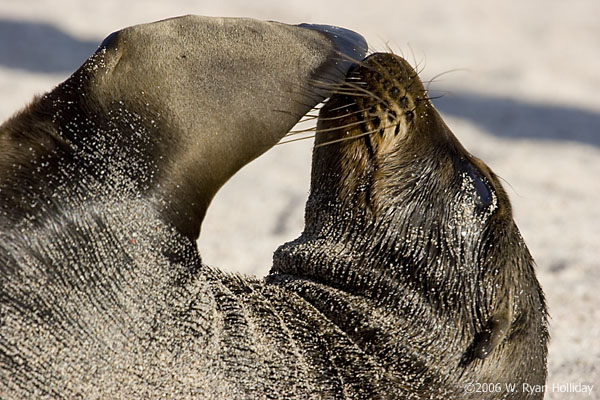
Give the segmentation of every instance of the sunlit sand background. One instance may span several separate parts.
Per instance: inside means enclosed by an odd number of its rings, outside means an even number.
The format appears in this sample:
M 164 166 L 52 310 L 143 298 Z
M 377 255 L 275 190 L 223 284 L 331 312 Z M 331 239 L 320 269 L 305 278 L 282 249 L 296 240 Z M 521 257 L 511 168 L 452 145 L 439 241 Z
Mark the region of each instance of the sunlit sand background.
M 538 264 L 538 275 L 546 293 L 552 318 L 547 399 L 600 399 L 600 2 L 594 0 L 550 1 L 542 0 L 492 2 L 452 1 L 254 1 L 211 2 L 178 0 L 160 1 L 3 0 L 0 4 L 0 120 L 5 120 L 34 96 L 49 90 L 72 73 L 108 34 L 123 27 L 189 13 L 216 16 L 241 16 L 292 23 L 310 22 L 344 26 L 365 35 L 373 51 L 394 50 L 419 67 L 424 81 L 441 74 L 430 86 L 432 96 L 444 95 L 434 102 L 454 132 L 470 151 L 487 162 L 505 181 L 513 203 L 515 219 Z M 199 244 L 205 262 L 226 269 L 261 276 L 269 270 L 272 252 L 281 244 L 298 236 L 303 226 L 303 209 L 309 188 L 311 140 L 276 147 L 238 173 L 215 198 L 206 219 Z M 553 384 L 594 384 L 592 396 L 562 391 Z

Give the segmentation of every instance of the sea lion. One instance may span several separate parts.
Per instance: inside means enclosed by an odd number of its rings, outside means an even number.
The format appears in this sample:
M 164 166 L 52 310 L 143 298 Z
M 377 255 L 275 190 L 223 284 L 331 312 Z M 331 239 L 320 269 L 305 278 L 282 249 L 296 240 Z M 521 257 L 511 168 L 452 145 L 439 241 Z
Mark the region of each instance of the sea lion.
M 531 393 L 530 387 L 542 388 L 545 382 L 548 333 L 545 299 L 534 272 L 534 262 L 514 222 L 508 197 L 498 178 L 484 162 L 469 153 L 458 141 L 435 109 L 415 71 L 397 55 L 375 53 L 350 71 L 346 80 L 320 111 L 313 157 L 311 191 L 306 208 L 304 233 L 298 238 L 277 250 L 268 282 L 286 287 L 309 302 L 380 370 L 379 377 L 390 383 L 389 398 L 450 399 L 522 399 L 543 398 L 543 392 Z M 357 373 L 357 381 L 371 382 Z M 350 363 L 340 363 L 350 369 Z
M 346 85 L 334 85 L 339 72 L 336 34 L 266 23 L 188 18 L 124 31 L 107 39 L 101 50 L 66 82 L 0 127 L 0 393 L 3 398 L 423 398 L 520 398 L 522 393 L 469 391 L 468 383 L 542 383 L 545 375 L 546 316 L 543 296 L 533 272 L 532 260 L 511 218 L 509 202 L 495 176 L 458 144 L 430 104 L 416 74 L 393 56 L 374 55 L 348 75 Z M 264 280 L 228 274 L 203 264 L 193 240 L 212 194 L 238 167 L 277 141 L 298 117 L 332 89 L 337 91 L 321 112 L 305 231 L 299 239 L 277 250 L 270 275 Z M 296 48 L 294 61 L 279 64 L 280 49 Z M 213 52 L 190 51 L 208 41 Z M 266 71 L 294 68 L 295 72 L 277 72 L 275 81 Z M 128 54 L 146 48 L 153 50 L 128 60 Z M 349 58 L 358 58 L 360 51 L 343 52 Z M 277 36 L 282 47 L 268 47 Z M 365 43 L 350 35 L 359 50 Z M 243 100 L 246 92 L 258 97 Z
M 267 346 L 268 340 L 252 342 L 253 323 L 242 329 L 246 308 L 236 300 L 237 292 L 257 285 L 203 266 L 195 244 L 204 214 L 215 192 L 234 172 L 276 143 L 309 109 L 330 94 L 315 84 L 342 79 L 353 59 L 363 59 L 367 45 L 359 34 L 340 28 L 318 25 L 295 26 L 244 19 L 225 19 L 188 16 L 124 29 L 109 36 L 79 70 L 52 91 L 34 100 L 28 107 L 0 126 L 0 398 L 88 398 L 237 397 L 245 393 L 285 393 L 291 385 L 310 385 L 310 381 L 289 383 L 298 375 L 302 364 L 285 373 L 291 348 Z M 274 312 L 267 302 L 255 302 L 270 313 Z M 275 331 L 272 336 L 277 341 L 287 334 Z M 277 316 L 266 321 L 279 328 Z M 277 360 L 273 366 L 264 360 Z
M 19 172 L 19 178 L 28 180 L 30 185 L 42 187 L 30 194 L 40 203 L 47 202 L 39 191 L 52 192 L 59 183 L 40 163 L 57 166 L 59 157 L 70 157 L 74 149 L 85 154 L 78 171 L 64 179 L 71 181 L 84 177 L 88 173 L 104 180 L 118 172 L 129 177 L 169 224 L 190 238 L 197 238 L 206 209 L 215 193 L 236 171 L 271 147 L 309 110 L 329 94 L 313 83 L 341 79 L 353 59 L 362 59 L 367 48 L 363 38 L 352 31 L 330 26 L 304 24 L 296 26 L 245 19 L 228 19 L 187 16 L 127 28 L 109 35 L 97 51 L 77 72 L 51 92 L 38 99 L 2 126 L 0 163 L 1 197 L 5 220 L 14 223 L 23 216 L 40 211 L 23 198 L 23 180 L 13 180 L 14 170 L 33 169 L 34 173 Z

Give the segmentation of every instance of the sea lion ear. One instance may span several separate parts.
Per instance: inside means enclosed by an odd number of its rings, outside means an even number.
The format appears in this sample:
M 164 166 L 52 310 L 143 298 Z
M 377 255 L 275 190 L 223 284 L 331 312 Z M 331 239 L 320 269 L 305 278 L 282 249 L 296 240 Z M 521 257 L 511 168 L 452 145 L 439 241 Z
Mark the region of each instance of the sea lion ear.
M 101 43 L 98 48 L 97 52 L 100 51 L 111 48 L 114 48 L 117 44 L 118 40 L 118 36 L 120 31 L 116 31 L 107 36 Z
M 475 359 L 485 359 L 508 335 L 510 324 L 510 313 L 505 310 L 505 312 L 499 312 L 489 318 L 482 331 L 476 334 L 473 341 L 462 357 L 460 362 L 460 366 L 466 366 Z

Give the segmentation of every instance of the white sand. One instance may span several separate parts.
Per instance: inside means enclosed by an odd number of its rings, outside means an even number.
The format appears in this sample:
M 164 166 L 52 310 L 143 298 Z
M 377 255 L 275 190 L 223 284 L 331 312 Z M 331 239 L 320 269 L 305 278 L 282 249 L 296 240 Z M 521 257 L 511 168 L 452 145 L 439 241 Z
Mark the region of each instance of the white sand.
M 185 0 L 153 1 L 7 0 L 0 3 L 0 120 L 4 120 L 36 94 L 47 91 L 71 73 L 106 35 L 125 26 L 188 13 L 221 16 L 246 16 L 292 23 L 308 22 L 340 25 L 363 33 L 375 51 L 389 48 L 418 63 L 424 80 L 451 70 L 431 85 L 432 95 L 449 92 L 438 104 L 449 125 L 467 148 L 484 160 L 506 181 L 513 203 L 516 220 L 538 264 L 538 276 L 546 292 L 552 318 L 547 399 L 600 399 L 600 95 L 600 2 L 593 0 L 554 1 L 540 0 L 492 2 L 453 1 L 409 2 L 398 1 L 376 2 L 340 1 L 246 2 L 239 0 L 220 5 Z M 277 147 L 232 178 L 215 199 L 205 222 L 199 247 L 207 263 L 262 276 L 268 270 L 272 252 L 278 245 L 297 236 L 302 229 L 303 210 L 309 183 L 311 143 L 307 142 Z M 561 391 L 554 384 L 594 384 L 592 396 Z

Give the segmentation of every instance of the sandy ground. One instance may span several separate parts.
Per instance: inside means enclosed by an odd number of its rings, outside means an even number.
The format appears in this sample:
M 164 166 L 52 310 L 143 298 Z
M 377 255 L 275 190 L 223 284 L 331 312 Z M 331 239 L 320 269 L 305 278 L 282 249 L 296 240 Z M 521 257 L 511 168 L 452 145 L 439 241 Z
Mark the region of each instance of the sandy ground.
M 245 16 L 291 23 L 305 22 L 335 24 L 355 30 L 366 36 L 373 50 L 391 49 L 417 64 L 425 80 L 443 73 L 431 86 L 432 95 L 445 94 L 436 104 L 457 136 L 470 151 L 487 162 L 505 181 L 513 202 L 515 218 L 538 264 L 538 275 L 546 293 L 552 318 L 547 399 L 600 399 L 600 206 L 600 23 L 600 2 L 593 0 L 574 0 L 567 2 L 540 0 L 492 2 L 451 1 L 412 2 L 306 1 L 231 1 L 220 5 L 188 0 L 157 1 L 3 0 L 0 4 L 0 121 L 5 119 L 29 101 L 33 94 L 46 92 L 76 69 L 106 35 L 125 26 L 188 13 L 219 16 Z M 269 267 L 273 249 L 300 234 L 309 181 L 311 142 L 278 146 L 242 170 L 217 195 L 207 217 L 199 244 L 205 262 L 249 274 L 264 275 Z M 591 396 L 577 392 L 576 384 L 594 385 Z

